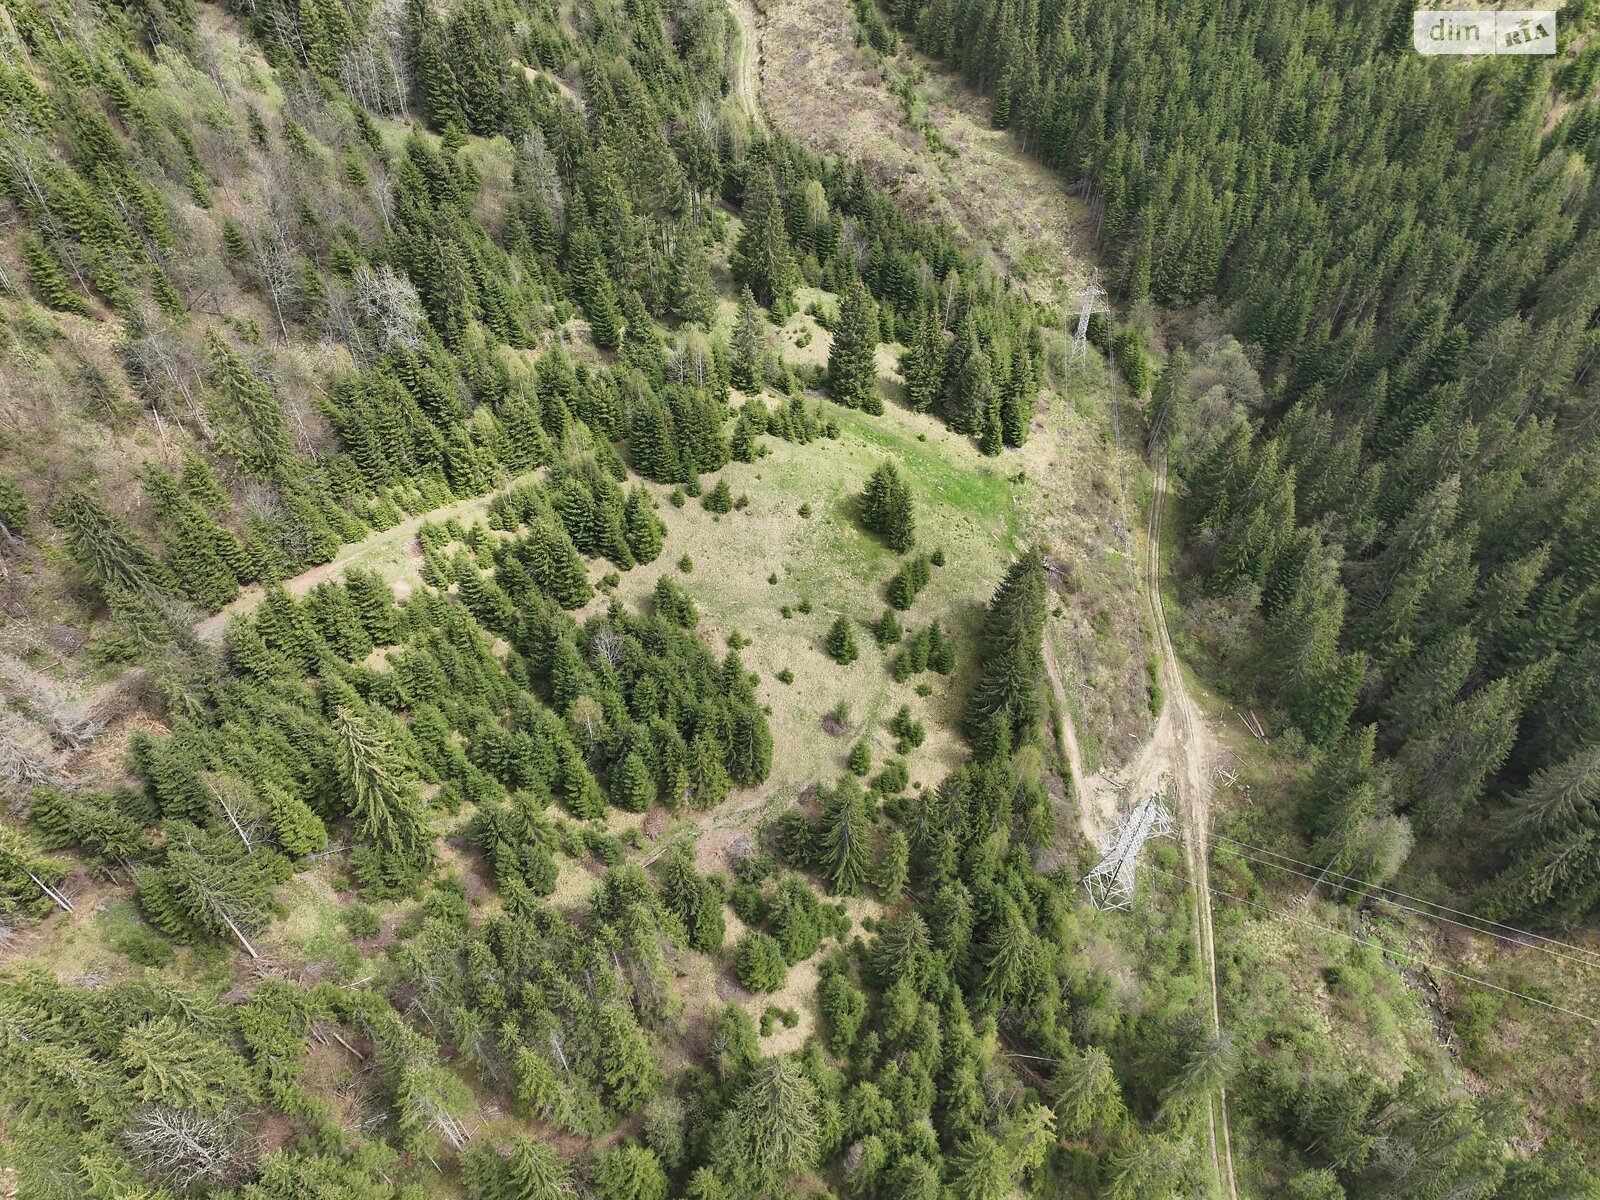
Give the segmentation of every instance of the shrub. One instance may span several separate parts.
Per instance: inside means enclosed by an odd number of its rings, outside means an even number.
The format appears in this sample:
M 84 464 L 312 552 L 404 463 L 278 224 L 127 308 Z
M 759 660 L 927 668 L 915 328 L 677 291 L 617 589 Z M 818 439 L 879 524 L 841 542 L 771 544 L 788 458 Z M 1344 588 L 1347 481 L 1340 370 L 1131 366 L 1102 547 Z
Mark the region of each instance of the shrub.
M 909 783 L 909 774 L 907 766 L 903 760 L 898 759 L 890 761 L 879 774 L 874 785 L 877 790 L 887 795 L 904 791 Z
M 348 932 L 357 939 L 367 939 L 375 936 L 381 928 L 381 920 L 377 912 L 369 905 L 357 902 L 346 909 L 343 915 L 343 922 Z

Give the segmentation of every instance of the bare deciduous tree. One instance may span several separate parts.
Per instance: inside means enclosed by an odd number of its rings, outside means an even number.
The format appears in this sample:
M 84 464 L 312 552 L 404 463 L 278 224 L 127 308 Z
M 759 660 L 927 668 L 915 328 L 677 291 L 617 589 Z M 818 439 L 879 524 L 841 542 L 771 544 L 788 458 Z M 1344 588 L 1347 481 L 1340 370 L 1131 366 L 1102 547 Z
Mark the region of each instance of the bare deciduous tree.
M 252 158 L 252 165 L 260 181 L 263 200 L 261 207 L 248 214 L 241 223 L 263 291 L 273 310 L 282 342 L 289 341 L 287 322 L 297 311 L 303 288 L 289 200 L 294 190 L 283 177 L 283 168 L 276 160 L 257 153 Z
M 864 266 L 870 251 L 868 240 L 855 221 L 847 215 L 841 222 L 841 241 L 843 249 L 852 257 L 857 272 L 860 273 Z
M 384 265 L 376 269 L 363 265 L 356 271 L 353 281 L 352 301 L 367 323 L 379 353 L 386 353 L 397 345 L 411 350 L 420 347 L 426 318 L 416 289 L 409 279 Z
M 106 720 L 78 690 L 36 670 L 9 654 L 0 651 L 0 691 L 7 691 L 23 700 L 33 715 L 59 739 L 72 748 L 79 748 L 92 742 L 105 728 Z
M 21 802 L 35 787 L 58 786 L 64 781 L 61 755 L 42 728 L 13 712 L 0 712 L 0 795 L 13 805 Z
M 381 0 L 368 14 L 366 35 L 357 46 L 348 48 L 341 52 L 339 68 L 340 81 L 345 91 L 371 112 L 390 117 L 403 115 L 410 90 L 410 80 L 406 70 L 403 7 L 397 0 Z
M 565 224 L 565 200 L 557 165 L 546 144 L 542 131 L 536 125 L 521 141 L 520 150 L 529 185 L 537 196 L 546 206 L 558 224 Z
M 162 1106 L 147 1106 L 136 1110 L 123 1133 L 123 1143 L 146 1171 L 164 1183 L 187 1189 L 197 1184 L 222 1182 L 234 1175 L 244 1161 L 236 1137 L 237 1121 L 228 1114 L 207 1114 Z
M 668 377 L 677 383 L 693 382 L 695 386 L 703 386 L 708 378 L 713 364 L 710 342 L 701 330 L 692 326 L 685 331 L 682 338 L 669 352 L 667 366 Z
M 146 309 L 138 308 L 128 322 L 128 337 L 123 350 L 124 363 L 130 378 L 159 421 L 161 408 L 181 401 L 182 409 L 202 436 L 211 437 L 211 427 L 192 383 L 200 378 L 200 367 L 192 352 L 169 322 L 160 319 Z

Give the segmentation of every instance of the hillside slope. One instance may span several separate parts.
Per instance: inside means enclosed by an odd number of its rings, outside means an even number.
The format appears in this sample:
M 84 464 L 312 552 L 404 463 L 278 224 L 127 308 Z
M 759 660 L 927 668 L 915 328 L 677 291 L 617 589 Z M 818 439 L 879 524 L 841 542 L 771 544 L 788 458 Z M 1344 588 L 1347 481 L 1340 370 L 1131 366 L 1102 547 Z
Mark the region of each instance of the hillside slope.
M 1207 728 L 1177 653 L 1190 633 L 1161 592 L 1164 488 L 1139 463 L 1151 320 L 1095 321 L 1086 364 L 1065 369 L 1061 305 L 1092 265 L 1078 255 L 1083 210 L 973 117 L 973 95 L 892 66 L 856 80 L 867 118 L 895 88 L 914 140 L 890 172 L 869 138 L 824 155 L 837 111 L 799 130 L 767 19 L 698 0 L 676 3 L 52 0 L 0 7 L 0 351 L 7 365 L 0 458 L 0 1187 L 41 1197 L 706 1200 L 829 1195 L 919 1200 L 1198 1195 L 1237 1185 L 1313 1197 L 1418 1195 L 1442 1178 L 1463 1196 L 1595 1191 L 1562 1133 L 1583 1129 L 1581 1100 L 1523 1117 L 1463 1089 L 1428 1004 L 1369 940 L 1288 942 L 1206 897 L 1257 892 L 1240 854 L 1207 852 L 1210 751 L 1238 753 L 1229 729 Z M 1079 793 L 1125 769 L 1151 791 L 1179 771 L 1187 844 L 1152 846 L 1134 912 L 1101 914 L 1078 887 L 1103 799 Z M 1245 352 L 1221 339 L 1188 379 L 1260 402 L 1262 386 Z M 866 5 L 836 15 L 881 42 L 889 31 Z

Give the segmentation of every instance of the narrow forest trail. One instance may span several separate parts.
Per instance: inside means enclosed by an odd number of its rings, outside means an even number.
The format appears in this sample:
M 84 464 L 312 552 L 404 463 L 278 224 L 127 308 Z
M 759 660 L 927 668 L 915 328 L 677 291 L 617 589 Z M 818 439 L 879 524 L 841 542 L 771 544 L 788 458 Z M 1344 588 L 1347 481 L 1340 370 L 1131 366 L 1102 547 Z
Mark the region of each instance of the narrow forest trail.
M 730 0 L 729 6 L 739 33 L 734 48 L 734 91 L 741 109 L 759 129 L 766 130 L 767 124 L 759 98 L 759 78 L 760 44 L 748 0 Z
M 1208 983 L 1210 1020 L 1214 1033 L 1221 1033 L 1220 1013 L 1209 881 L 1210 778 L 1216 747 L 1203 713 L 1191 698 L 1168 630 L 1161 587 L 1160 543 L 1167 491 L 1167 464 L 1164 456 L 1157 460 L 1142 563 L 1144 589 L 1159 650 L 1166 700 L 1154 735 L 1135 768 L 1137 798 L 1149 793 L 1168 772 L 1177 792 L 1178 820 L 1183 830 L 1185 854 L 1195 901 L 1197 945 Z M 1208 1096 L 1208 1127 L 1212 1160 L 1220 1181 L 1225 1182 L 1230 1200 L 1238 1200 L 1225 1086 L 1214 1099 Z
M 1068 697 L 1051 635 L 1047 628 L 1043 641 L 1044 659 L 1047 677 L 1054 697 L 1057 720 L 1057 747 L 1069 769 L 1071 785 L 1082 831 L 1092 844 L 1099 846 L 1108 826 L 1096 802 L 1103 791 L 1098 775 L 1092 778 L 1086 773 L 1072 713 L 1068 705 Z
M 525 480 L 539 478 L 539 469 L 500 484 L 486 493 L 459 500 L 427 512 L 414 515 L 387 529 L 373 531 L 363 539 L 342 545 L 333 559 L 282 581 L 284 587 L 291 595 L 302 599 L 317 583 L 340 579 L 348 567 L 359 566 L 378 570 L 391 584 L 410 584 L 420 573 L 421 553 L 411 547 L 424 523 L 441 524 L 453 518 L 468 526 L 487 516 L 493 498 Z M 237 598 L 196 624 L 196 633 L 205 640 L 214 641 L 222 635 L 233 615 L 249 615 L 261 601 L 265 591 L 259 583 L 243 586 Z

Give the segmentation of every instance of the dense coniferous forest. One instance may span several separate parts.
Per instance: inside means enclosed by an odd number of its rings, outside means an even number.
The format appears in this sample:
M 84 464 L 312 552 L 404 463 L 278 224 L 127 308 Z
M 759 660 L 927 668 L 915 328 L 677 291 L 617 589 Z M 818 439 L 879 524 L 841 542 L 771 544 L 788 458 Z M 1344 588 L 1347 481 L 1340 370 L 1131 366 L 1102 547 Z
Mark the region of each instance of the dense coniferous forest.
M 1009 0 L 909 0 L 887 6 L 918 47 L 955 65 L 993 101 L 992 116 L 1088 198 L 1122 299 L 1203 308 L 1156 386 L 1149 425 L 1188 493 L 1185 512 L 1204 589 L 1253 621 L 1266 654 L 1249 668 L 1295 733 L 1345 767 L 1308 800 L 1304 822 L 1319 861 L 1373 880 L 1408 835 L 1430 843 L 1487 824 L 1496 834 L 1463 853 L 1459 882 L 1488 877 L 1472 905 L 1492 918 L 1576 920 L 1600 904 L 1600 639 L 1595 357 L 1600 194 L 1595 167 L 1600 47 L 1592 43 L 1594 5 L 1580 2 L 1560 11 L 1561 56 L 1432 60 L 1411 51 L 1412 6 L 1339 4 L 1014 3 Z
M 0 344 L 18 380 L 0 437 L 0 550 L 8 625 L 48 607 L 114 701 L 118 733 L 4 648 L 0 756 L 0 1167 L 21 1198 L 606 1200 L 1198 1195 L 1222 1183 L 1208 1150 L 1217 1089 L 1229 1085 L 1267 1185 L 1297 1199 L 1600 1196 L 1573 1125 L 1460 1087 L 1433 1061 L 1364 1064 L 1264 1008 L 1218 1029 L 1198 1016 L 1197 916 L 1181 887 L 1118 931 L 1086 903 L 1050 688 L 1046 629 L 1064 594 L 1052 548 L 983 529 L 1001 557 L 976 594 L 956 596 L 937 507 L 974 480 L 1020 490 L 1012 465 L 1048 404 L 1051 314 L 848 159 L 813 155 L 739 106 L 732 14 L 717 2 L 45 0 L 0 6 L 0 188 L 10 222 L 0 256 Z M 969 72 L 1007 124 L 1092 196 L 1121 296 L 1185 310 L 1148 402 L 1151 430 L 1183 480 L 1196 603 L 1243 613 L 1269 652 L 1264 686 L 1318 767 L 1302 820 L 1320 861 L 1360 882 L 1389 880 L 1410 843 L 1492 818 L 1509 831 L 1460 868 L 1484 914 L 1573 919 L 1597 900 L 1593 350 L 1592 54 L 1455 73 L 1405 60 L 1394 23 L 1343 10 L 973 5 L 891 10 L 918 44 Z M 747 664 L 748 637 L 701 612 L 719 586 L 678 531 L 746 520 L 781 448 L 851 446 L 874 464 L 784 515 L 863 568 L 858 607 L 771 574 L 783 621 L 806 621 L 811 659 L 767 677 Z M 812 698 L 865 671 L 898 690 L 883 711 L 807 713 L 832 766 L 768 807 L 787 687 Z M 1148 354 L 1137 320 L 1093 331 L 1136 388 Z M 1353 1007 L 1386 969 L 1375 951 L 1329 968 Z M 117 970 L 75 960 L 85 929 L 104 930 Z M 900 444 L 956 457 L 970 476 L 936 476 Z M 825 329 L 827 350 L 798 368 L 789 352 Z

